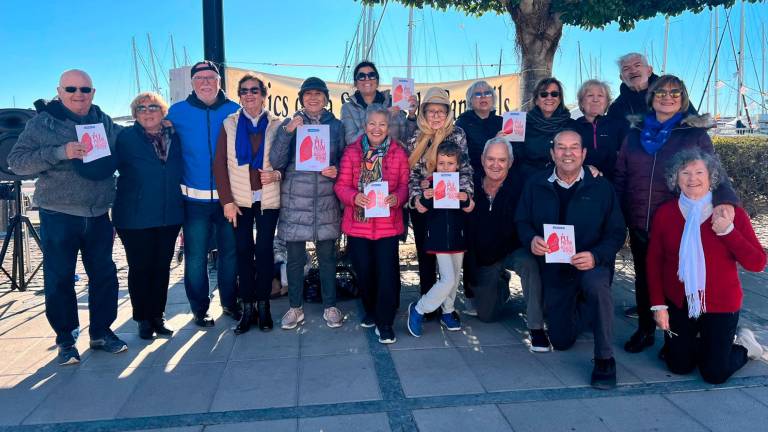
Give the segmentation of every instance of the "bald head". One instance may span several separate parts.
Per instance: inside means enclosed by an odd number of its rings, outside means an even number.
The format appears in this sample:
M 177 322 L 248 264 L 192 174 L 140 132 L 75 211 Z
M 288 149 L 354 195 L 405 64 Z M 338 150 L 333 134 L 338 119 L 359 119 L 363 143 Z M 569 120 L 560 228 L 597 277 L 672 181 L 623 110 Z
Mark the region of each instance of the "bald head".
M 64 72 L 60 78 L 57 90 L 59 98 L 65 107 L 74 113 L 83 116 L 89 112 L 93 99 L 95 93 L 90 76 L 84 71 L 76 69 L 72 69 Z

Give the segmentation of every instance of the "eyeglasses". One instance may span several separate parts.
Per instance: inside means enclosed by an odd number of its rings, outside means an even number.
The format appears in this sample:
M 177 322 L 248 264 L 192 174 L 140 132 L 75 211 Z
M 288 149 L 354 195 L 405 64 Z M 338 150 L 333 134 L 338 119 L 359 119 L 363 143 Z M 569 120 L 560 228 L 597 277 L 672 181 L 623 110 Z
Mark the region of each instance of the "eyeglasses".
M 473 93 L 473 97 L 479 98 L 486 97 L 490 97 L 494 94 L 493 93 L 491 90 L 488 90 L 484 91 L 480 91 Z
M 361 72 L 358 73 L 355 78 L 357 81 L 370 80 L 375 80 L 379 78 L 379 76 L 377 72 L 373 71 L 367 73 Z
M 136 108 L 136 112 L 139 113 L 150 112 L 152 113 L 161 111 L 162 107 L 156 104 L 151 104 L 149 105 L 138 105 Z
M 217 75 L 218 76 L 196 76 L 192 77 L 193 82 L 194 81 L 201 82 L 213 82 L 217 81 L 221 78 Z
M 680 98 L 682 91 L 681 89 L 675 89 L 665 90 L 661 89 L 663 90 L 658 90 L 654 91 L 654 95 L 656 99 L 661 99 L 669 95 L 671 98 L 676 99 Z
M 94 88 L 90 87 L 81 87 L 71 86 L 67 86 L 63 89 L 68 93 L 75 93 L 78 89 L 81 93 L 85 94 L 88 94 L 92 92 Z
M 443 118 L 447 117 L 448 112 L 441 110 L 428 110 L 424 113 L 429 117 Z
M 560 94 L 562 94 L 558 91 L 546 92 L 548 91 L 543 91 L 539 92 L 539 97 L 542 98 L 546 98 L 552 96 L 550 97 L 556 98 L 560 97 Z
M 249 88 L 240 88 L 238 91 L 238 95 L 241 96 L 247 95 L 249 93 L 254 95 L 258 95 L 262 94 L 262 91 L 260 87 L 253 87 Z

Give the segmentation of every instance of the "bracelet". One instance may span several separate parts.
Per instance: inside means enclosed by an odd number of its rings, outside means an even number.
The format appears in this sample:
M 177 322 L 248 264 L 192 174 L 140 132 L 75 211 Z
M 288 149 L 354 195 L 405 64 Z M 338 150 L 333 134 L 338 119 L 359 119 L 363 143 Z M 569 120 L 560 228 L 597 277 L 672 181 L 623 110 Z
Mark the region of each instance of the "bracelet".
M 668 310 L 668 306 L 666 305 L 655 305 L 650 308 L 651 312 L 652 311 Z

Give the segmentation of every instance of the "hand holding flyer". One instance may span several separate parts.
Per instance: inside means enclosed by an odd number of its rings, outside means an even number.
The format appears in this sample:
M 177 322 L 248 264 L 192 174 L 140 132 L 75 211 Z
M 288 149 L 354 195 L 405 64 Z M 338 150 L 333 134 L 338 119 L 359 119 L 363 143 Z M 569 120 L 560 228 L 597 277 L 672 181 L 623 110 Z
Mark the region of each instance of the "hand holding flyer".
M 410 108 L 409 97 L 415 94 L 415 83 L 413 79 L 403 78 L 393 78 L 392 91 L 391 89 L 392 97 L 392 106 L 397 106 L 402 110 L 407 112 Z
M 86 146 L 86 153 L 83 159 L 83 163 L 87 163 L 110 155 L 111 154 L 107 137 L 104 126 L 101 122 L 96 124 L 76 125 L 76 131 L 79 141 Z
M 543 232 L 545 241 L 549 247 L 549 251 L 545 256 L 545 263 L 562 263 L 571 264 L 571 256 L 575 255 L 575 238 L 573 225 L 565 225 L 543 224 L 544 228 Z
M 330 132 L 329 125 L 302 125 L 297 128 L 296 133 L 296 171 L 321 171 L 329 166 L 330 154 Z
M 366 185 L 363 192 L 368 198 L 369 202 L 364 211 L 364 216 L 367 218 L 373 218 L 390 217 L 390 207 L 384 202 L 389 193 L 388 182 L 384 181 L 380 182 L 373 182 Z
M 434 201 L 434 208 L 452 209 L 456 209 L 460 208 L 460 203 L 458 198 L 459 188 L 459 172 L 435 172 L 433 175 Z
M 522 142 L 525 140 L 526 118 L 526 112 L 507 112 L 503 114 L 502 131 L 511 142 Z

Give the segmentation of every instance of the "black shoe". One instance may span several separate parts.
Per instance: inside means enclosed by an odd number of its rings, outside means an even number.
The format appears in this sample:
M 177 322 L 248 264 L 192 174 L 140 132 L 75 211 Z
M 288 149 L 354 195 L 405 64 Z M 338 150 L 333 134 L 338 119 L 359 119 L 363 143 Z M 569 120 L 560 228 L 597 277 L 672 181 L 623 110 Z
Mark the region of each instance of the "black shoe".
M 240 319 L 238 323 L 234 328 L 234 333 L 238 335 L 248 332 L 250 329 L 252 324 L 256 324 L 258 321 L 258 316 L 256 312 L 254 303 L 244 303 Z
M 654 345 L 655 339 L 654 332 L 647 333 L 642 330 L 637 330 L 624 345 L 625 351 L 632 353 L 638 353 L 642 351 L 647 347 Z
M 633 306 L 624 310 L 624 315 L 629 318 L 632 318 L 636 319 L 640 316 L 638 314 L 638 310 L 637 306 Z
M 195 315 L 194 322 L 197 326 L 202 327 L 213 327 L 214 325 L 214 321 L 207 312 L 203 314 Z
M 151 321 L 147 320 L 138 320 L 138 326 L 139 336 L 141 339 L 150 340 L 154 339 L 154 330 Z
M 242 308 L 238 305 L 234 305 L 236 306 L 228 307 L 223 307 L 222 310 L 223 314 L 228 316 L 234 320 L 236 321 L 240 321 L 242 317 Z
M 273 320 L 271 314 L 270 308 L 270 304 L 269 299 L 265 301 L 259 301 L 257 304 L 257 309 L 259 328 L 262 331 L 269 331 L 273 329 Z
M 396 337 L 392 326 L 384 326 L 379 327 L 378 325 L 375 330 L 375 333 L 378 337 L 378 342 L 382 344 L 392 344 L 396 342 Z
M 364 328 L 372 328 L 376 326 L 374 317 L 371 315 L 366 314 L 363 318 L 361 322 L 360 326 Z
M 173 330 L 167 327 L 166 327 L 164 318 L 156 318 L 151 320 L 153 329 L 158 336 L 162 336 L 169 337 L 173 335 Z
M 594 388 L 604 390 L 614 389 L 616 386 L 616 368 L 615 359 L 612 357 L 607 359 L 594 359 L 594 366 L 591 377 L 591 386 Z
M 552 349 L 547 333 L 544 329 L 529 329 L 530 341 L 530 345 L 529 349 L 531 352 L 540 353 L 550 352 Z

